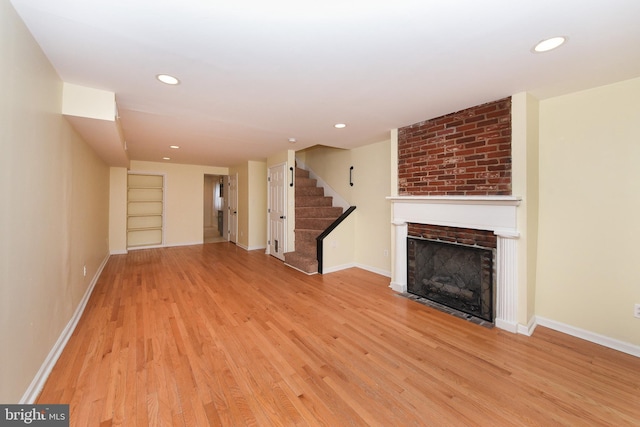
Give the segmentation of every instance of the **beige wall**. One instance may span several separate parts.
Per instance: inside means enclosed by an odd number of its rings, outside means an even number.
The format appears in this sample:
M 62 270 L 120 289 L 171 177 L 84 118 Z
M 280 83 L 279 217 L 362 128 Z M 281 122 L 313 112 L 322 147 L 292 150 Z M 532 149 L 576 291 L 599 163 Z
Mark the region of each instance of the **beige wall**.
M 350 204 L 353 205 L 351 198 L 352 192 L 352 188 L 349 184 L 349 168 L 353 165 L 352 154 L 352 150 L 341 149 L 323 146 L 315 146 L 303 151 L 296 153 L 296 157 L 300 159 L 307 168 L 311 170 L 325 182 L 329 186 Z
M 391 235 L 389 230 L 391 226 L 391 216 L 390 203 L 386 198 L 390 195 L 390 174 L 389 153 L 391 144 L 389 140 L 357 148 L 352 150 L 353 170 L 353 184 L 351 197 L 352 203 L 356 206 L 355 255 L 356 264 L 384 275 L 391 277 Z
M 387 276 L 391 276 L 391 236 L 390 231 L 391 215 L 390 204 L 386 199 L 391 190 L 391 164 L 389 160 L 392 141 L 387 140 L 350 150 L 319 146 L 308 149 L 296 154 L 306 166 L 316 174 L 343 198 L 357 207 L 353 214 L 355 221 L 349 222 L 354 228 L 353 232 L 346 231 L 329 238 L 325 245 L 327 252 L 338 247 L 345 254 L 351 246 L 345 241 L 339 241 L 341 235 L 347 236 L 354 235 L 354 242 L 351 263 L 361 267 Z M 349 264 L 336 258 L 332 258 L 328 266 Z M 350 186 L 350 169 L 353 165 L 352 180 L 354 185 Z
M 109 169 L 79 137 L 61 115 L 62 83 L 53 69 L 8 2 L 3 0 L 0 4 L 0 79 L 3 88 L 0 98 L 1 141 L 3 154 L 0 158 L 0 237 L 0 340 L 2 347 L 0 354 L 0 403 L 16 403 L 22 398 L 85 294 L 91 282 L 108 255 Z M 82 274 L 86 264 L 87 276 Z
M 512 194 L 522 198 L 517 215 L 517 222 L 520 235 L 517 241 L 518 259 L 518 323 L 527 327 L 534 320 L 535 308 L 538 222 L 539 196 L 538 198 L 539 168 L 539 101 L 531 95 L 525 92 L 512 95 L 512 168 L 513 172 L 512 181 Z
M 122 254 L 127 252 L 127 234 L 126 230 L 127 224 L 127 169 L 123 167 L 110 167 L 110 188 L 109 211 L 109 249 L 111 254 Z
M 237 213 L 236 217 L 237 225 L 236 244 L 244 249 L 248 249 L 248 228 L 249 220 L 248 211 L 249 207 L 248 200 L 249 195 L 248 164 L 244 163 L 230 168 L 229 173 L 231 175 L 237 174 Z
M 248 203 L 249 207 L 248 214 L 248 236 L 247 241 L 249 250 L 265 249 L 267 245 L 267 172 L 266 162 L 258 161 L 248 161 Z
M 633 303 L 640 303 L 640 271 L 638 267 L 640 226 L 640 78 L 546 100 L 540 102 L 540 198 L 536 312 L 538 316 L 640 346 L 640 319 L 632 317 Z
M 266 162 L 258 161 L 247 161 L 249 162 L 230 168 L 230 174 L 238 173 L 238 208 L 237 219 L 238 223 L 237 238 L 237 245 L 247 250 L 266 249 L 267 221 L 266 213 L 267 205 L 267 182 L 266 184 L 267 171 Z
M 228 168 L 153 162 L 131 161 L 130 168 L 131 172 L 159 173 L 165 175 L 165 209 L 164 226 L 165 246 L 173 246 L 199 244 L 203 243 L 203 229 L 204 221 L 203 217 L 204 205 L 203 197 L 204 187 L 204 174 L 219 175 L 228 175 Z
M 217 228 L 217 212 L 214 208 L 214 196 L 215 188 L 219 183 L 219 177 L 214 175 L 204 175 L 203 200 L 203 226 Z

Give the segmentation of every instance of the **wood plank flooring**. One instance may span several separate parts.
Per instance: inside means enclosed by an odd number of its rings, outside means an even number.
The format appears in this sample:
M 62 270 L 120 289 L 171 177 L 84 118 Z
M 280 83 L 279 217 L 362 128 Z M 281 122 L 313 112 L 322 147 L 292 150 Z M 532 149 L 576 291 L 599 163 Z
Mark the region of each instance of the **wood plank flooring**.
M 141 250 L 110 257 L 79 324 L 42 391 L 38 403 L 69 403 L 72 426 L 443 426 L 607 426 L 640 425 L 640 359 L 540 327 L 531 338 L 478 326 L 399 296 L 388 288 L 389 279 L 357 268 L 324 275 L 307 276 L 258 251 L 247 252 L 228 242 L 185 247 Z

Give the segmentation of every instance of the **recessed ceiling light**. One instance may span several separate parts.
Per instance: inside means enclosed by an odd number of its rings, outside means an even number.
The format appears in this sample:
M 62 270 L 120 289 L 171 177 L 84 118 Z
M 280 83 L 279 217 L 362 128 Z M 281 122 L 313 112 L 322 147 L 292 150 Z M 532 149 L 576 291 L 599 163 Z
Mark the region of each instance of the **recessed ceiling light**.
M 179 79 L 173 76 L 165 74 L 158 74 L 156 77 L 158 80 L 166 84 L 171 85 L 176 85 L 180 83 Z
M 163 160 L 171 160 L 171 158 L 169 157 L 163 157 Z
M 179 149 L 180 147 L 176 145 L 170 145 L 169 147 L 172 149 Z
M 538 53 L 547 52 L 557 48 L 563 44 L 567 41 L 567 37 L 562 36 L 553 37 L 548 39 L 543 40 L 536 44 L 532 51 Z
M 335 128 L 340 129 L 345 128 L 346 126 L 346 124 L 342 123 L 338 123 L 334 125 Z
M 288 142 L 293 144 L 297 142 L 296 138 L 288 138 Z

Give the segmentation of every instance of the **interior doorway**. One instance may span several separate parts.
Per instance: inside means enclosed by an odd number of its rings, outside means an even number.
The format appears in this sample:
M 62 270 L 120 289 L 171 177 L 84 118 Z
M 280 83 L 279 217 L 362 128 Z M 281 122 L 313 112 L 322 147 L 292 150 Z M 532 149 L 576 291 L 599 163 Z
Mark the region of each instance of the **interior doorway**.
M 212 243 L 226 241 L 224 234 L 224 220 L 223 216 L 224 208 L 223 177 L 218 175 L 204 175 L 203 214 L 203 243 Z

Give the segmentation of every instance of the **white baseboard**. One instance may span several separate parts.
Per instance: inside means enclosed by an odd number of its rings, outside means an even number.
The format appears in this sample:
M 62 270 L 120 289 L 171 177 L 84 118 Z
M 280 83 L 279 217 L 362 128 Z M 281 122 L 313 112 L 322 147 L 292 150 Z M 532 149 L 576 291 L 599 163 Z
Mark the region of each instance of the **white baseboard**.
M 341 265 L 330 267 L 327 268 L 323 267 L 323 274 L 326 274 L 350 268 L 358 268 L 377 274 L 387 277 L 391 278 L 391 272 L 373 267 L 361 264 L 355 263 L 346 263 Z
M 77 308 L 56 342 L 45 359 L 39 370 L 20 400 L 19 404 L 34 404 L 52 370 L 76 327 L 82 315 L 95 286 L 108 260 L 110 255 L 107 255 L 97 270 Z
M 189 246 L 202 245 L 204 244 L 204 240 L 198 240 L 200 241 L 188 242 L 183 242 L 168 244 L 166 244 L 160 247 L 176 247 Z
M 524 325 L 518 324 L 517 327 L 517 333 L 522 335 L 531 336 L 533 333 L 537 325 L 536 318 L 534 315 L 530 320 L 528 324 L 526 326 Z
M 407 291 L 407 287 L 406 283 L 402 283 L 391 281 L 389 285 L 389 289 L 390 288 L 396 292 L 401 293 L 406 293 Z
M 323 265 L 322 272 L 323 274 L 327 274 L 343 270 L 357 266 L 353 263 L 347 263 L 341 265 L 330 267 L 324 267 Z
M 391 271 L 383 270 L 378 268 L 365 265 L 361 264 L 356 264 L 355 267 L 363 269 L 376 274 L 391 278 Z
M 110 255 L 124 255 L 128 254 L 128 250 L 124 249 L 126 250 L 115 250 L 110 252 Z
M 149 249 L 165 248 L 176 247 L 190 246 L 203 245 L 205 240 L 198 240 L 200 241 L 188 242 L 182 242 L 167 244 L 159 245 L 141 246 L 129 248 L 124 252 L 120 254 L 126 254 L 130 251 Z
M 500 329 L 505 330 L 512 333 L 517 333 L 518 329 L 518 324 L 514 322 L 507 321 L 497 318 L 495 320 L 495 326 Z
M 547 327 L 554 330 L 579 338 L 607 347 L 619 351 L 638 357 L 640 357 L 640 346 L 615 339 L 589 331 L 539 316 L 536 316 L 536 323 L 541 326 Z
M 285 262 L 283 262 L 286 266 L 293 269 L 305 274 L 309 276 L 314 275 L 319 273 L 315 272 L 310 273 L 300 269 L 292 265 Z
M 266 248 L 266 246 L 261 246 L 263 245 L 257 246 L 247 246 L 236 242 L 235 245 L 240 248 L 246 251 L 261 250 L 265 250 Z

